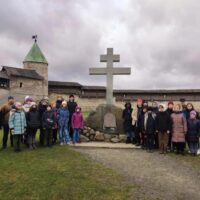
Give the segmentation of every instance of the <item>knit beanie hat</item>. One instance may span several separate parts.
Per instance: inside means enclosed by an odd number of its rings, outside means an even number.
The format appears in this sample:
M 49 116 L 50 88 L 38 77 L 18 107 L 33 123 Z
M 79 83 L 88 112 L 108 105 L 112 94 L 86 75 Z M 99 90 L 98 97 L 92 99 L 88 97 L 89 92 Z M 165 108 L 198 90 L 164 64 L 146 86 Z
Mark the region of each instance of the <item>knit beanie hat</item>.
M 63 104 L 67 105 L 67 102 L 66 101 L 62 101 L 62 105 L 65 105 Z
M 26 96 L 25 98 L 25 102 L 29 102 L 28 101 L 32 102 L 33 100 L 31 96 Z
M 190 115 L 195 115 L 196 117 L 197 114 L 198 113 L 194 110 L 193 109 L 190 113 Z

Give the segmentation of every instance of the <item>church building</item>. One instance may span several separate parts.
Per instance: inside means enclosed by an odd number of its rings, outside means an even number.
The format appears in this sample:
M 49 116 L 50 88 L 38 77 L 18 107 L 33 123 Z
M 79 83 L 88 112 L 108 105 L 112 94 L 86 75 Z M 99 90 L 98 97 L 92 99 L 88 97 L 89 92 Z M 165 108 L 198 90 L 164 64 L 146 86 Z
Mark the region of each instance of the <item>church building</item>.
M 21 100 L 27 95 L 31 95 L 35 98 L 43 98 L 44 96 L 48 96 L 48 63 L 37 43 L 37 41 L 35 41 L 32 47 L 26 56 L 23 62 L 23 68 L 7 66 L 2 66 L 0 73 L 0 95 L 1 101 L 5 100 L 6 97 L 10 95 L 14 96 L 17 99 Z

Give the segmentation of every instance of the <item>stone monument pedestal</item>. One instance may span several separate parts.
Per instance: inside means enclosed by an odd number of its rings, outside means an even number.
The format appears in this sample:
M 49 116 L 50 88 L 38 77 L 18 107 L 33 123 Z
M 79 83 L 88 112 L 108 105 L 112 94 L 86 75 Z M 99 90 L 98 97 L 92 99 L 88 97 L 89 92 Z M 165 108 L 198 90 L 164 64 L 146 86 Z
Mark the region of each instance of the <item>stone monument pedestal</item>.
M 122 114 L 123 110 L 120 108 L 113 105 L 112 106 L 108 106 L 105 104 L 100 104 L 96 109 L 96 110 L 91 112 L 86 120 L 86 126 L 88 126 L 94 129 L 105 133 L 117 135 L 122 134 L 124 134 L 123 125 Z

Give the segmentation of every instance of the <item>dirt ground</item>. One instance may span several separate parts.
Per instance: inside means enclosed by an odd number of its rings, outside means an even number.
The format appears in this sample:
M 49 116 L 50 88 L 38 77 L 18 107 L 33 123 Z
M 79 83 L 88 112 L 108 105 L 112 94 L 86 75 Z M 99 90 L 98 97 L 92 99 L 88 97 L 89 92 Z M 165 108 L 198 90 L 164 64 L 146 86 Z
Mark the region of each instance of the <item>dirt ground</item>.
M 198 168 L 192 166 L 192 163 L 186 162 L 182 159 L 177 159 L 177 156 L 183 156 L 181 155 L 174 156 L 170 155 L 160 155 L 158 152 L 150 153 L 145 152 L 147 151 L 134 149 L 135 150 L 115 149 L 107 149 L 85 148 L 79 148 L 75 150 L 88 156 L 94 160 L 103 164 L 108 167 L 113 169 L 124 177 L 125 180 L 130 184 L 136 185 L 138 186 L 136 194 L 130 196 L 130 199 L 151 199 L 174 200 L 200 200 L 200 167 Z

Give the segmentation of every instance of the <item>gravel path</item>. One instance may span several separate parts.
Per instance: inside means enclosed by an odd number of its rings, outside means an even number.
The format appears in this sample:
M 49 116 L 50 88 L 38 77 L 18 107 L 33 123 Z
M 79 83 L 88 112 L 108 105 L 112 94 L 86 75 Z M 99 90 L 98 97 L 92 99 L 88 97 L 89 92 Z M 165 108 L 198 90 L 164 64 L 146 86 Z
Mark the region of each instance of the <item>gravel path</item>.
M 151 199 L 174 200 L 185 200 L 189 199 L 194 200 L 200 200 L 200 171 L 193 168 L 190 164 L 181 160 L 177 160 L 176 158 L 169 155 L 159 155 L 158 152 L 151 153 L 147 153 L 146 151 L 134 149 L 136 150 L 109 149 L 79 148 L 75 150 L 87 155 L 94 160 L 103 164 L 108 167 L 112 168 L 119 173 L 122 174 L 126 181 L 130 183 L 138 186 L 138 191 L 136 197 L 132 197 L 129 199 Z

